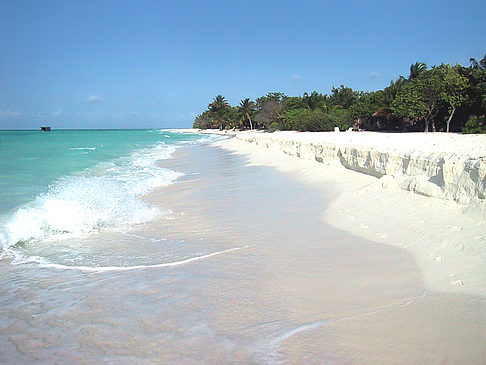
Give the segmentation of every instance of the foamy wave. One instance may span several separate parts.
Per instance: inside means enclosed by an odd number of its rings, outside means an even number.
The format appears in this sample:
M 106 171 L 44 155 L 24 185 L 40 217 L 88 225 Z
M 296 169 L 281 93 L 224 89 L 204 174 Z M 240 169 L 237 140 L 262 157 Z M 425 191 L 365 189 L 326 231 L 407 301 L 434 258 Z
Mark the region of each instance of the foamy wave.
M 49 236 L 68 234 L 80 235 L 92 232 L 103 228 L 144 222 L 159 214 L 158 208 L 150 207 L 127 189 L 119 182 L 113 179 L 104 177 L 70 177 L 62 180 L 46 194 L 38 196 L 33 204 L 18 209 L 5 226 L 4 243 L 8 247 L 20 242 L 44 239 Z
M 96 150 L 96 147 L 72 147 L 74 148 L 70 148 L 70 150 Z
M 183 174 L 157 166 L 157 160 L 169 158 L 175 147 L 166 146 L 162 143 L 153 148 L 142 150 L 129 157 L 100 165 L 81 176 L 70 176 L 59 180 L 51 186 L 46 194 L 39 195 L 31 204 L 20 208 L 10 217 L 0 232 L 0 243 L 3 251 L 21 242 L 36 241 L 51 238 L 65 237 L 69 235 L 77 236 L 94 232 L 106 228 L 122 229 L 128 225 L 147 222 L 161 213 L 158 208 L 150 206 L 139 197 L 157 187 L 168 185 Z
M 157 264 L 147 265 L 121 266 L 106 266 L 102 267 L 80 266 L 72 266 L 60 264 L 56 264 L 48 262 L 44 259 L 36 257 L 33 257 L 27 260 L 17 262 L 14 264 L 29 263 L 38 263 L 40 267 L 64 270 L 74 270 L 86 272 L 92 272 L 99 273 L 103 272 L 126 271 L 144 269 L 148 269 L 170 267 L 185 265 L 197 261 L 206 259 L 211 257 L 246 248 L 251 247 L 251 244 L 243 247 L 237 247 L 204 255 L 194 257 L 178 261 Z

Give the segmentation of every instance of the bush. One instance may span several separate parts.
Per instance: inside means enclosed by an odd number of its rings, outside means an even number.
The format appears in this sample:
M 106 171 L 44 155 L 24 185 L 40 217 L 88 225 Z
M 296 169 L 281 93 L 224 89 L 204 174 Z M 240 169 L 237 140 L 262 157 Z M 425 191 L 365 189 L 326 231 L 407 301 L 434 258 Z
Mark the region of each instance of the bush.
M 333 125 L 331 123 L 329 118 L 326 113 L 319 109 L 312 110 L 304 108 L 298 108 L 284 113 L 283 118 L 283 124 L 284 128 L 289 130 L 306 131 L 316 132 L 319 131 L 329 131 L 333 129 Z
M 334 127 L 338 127 L 343 131 L 348 130 L 353 124 L 353 119 L 352 115 L 350 111 L 343 109 L 339 108 L 333 110 L 328 113 L 330 122 L 331 126 L 332 124 L 332 130 Z
M 486 133 L 486 124 L 485 117 L 480 117 L 474 116 L 476 117 L 473 117 L 468 120 L 463 128 L 463 133 L 468 134 L 482 134 Z

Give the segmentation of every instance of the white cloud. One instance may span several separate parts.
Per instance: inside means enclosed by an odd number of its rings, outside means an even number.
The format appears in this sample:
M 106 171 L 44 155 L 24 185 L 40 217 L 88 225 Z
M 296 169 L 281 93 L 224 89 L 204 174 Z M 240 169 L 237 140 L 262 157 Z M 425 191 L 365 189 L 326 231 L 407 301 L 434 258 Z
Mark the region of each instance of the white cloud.
M 113 116 L 117 119 L 139 119 L 142 115 L 137 111 L 130 110 L 126 108 L 123 108 Z
M 90 95 L 82 101 L 89 103 L 94 103 L 103 102 L 104 100 L 104 98 L 99 96 L 94 95 Z
M 158 112 L 153 112 L 149 114 L 150 119 L 159 121 L 164 119 L 164 115 Z
M 293 75 L 291 79 L 293 81 L 301 81 L 302 79 L 300 75 Z
M 0 117 L 3 118 L 14 118 L 24 116 L 25 114 L 25 113 L 20 111 L 4 110 L 6 111 L 0 110 Z
M 369 72 L 369 78 L 371 79 L 375 79 L 380 78 L 381 75 L 379 73 L 372 71 L 373 72 Z
M 99 110 L 90 110 L 92 111 L 81 112 L 77 112 L 76 114 L 77 118 L 83 118 L 91 120 L 97 120 L 106 119 L 108 115 L 107 114 L 105 111 Z
M 49 116 L 55 117 L 59 116 L 62 112 L 63 111 L 59 108 L 54 108 L 49 114 Z

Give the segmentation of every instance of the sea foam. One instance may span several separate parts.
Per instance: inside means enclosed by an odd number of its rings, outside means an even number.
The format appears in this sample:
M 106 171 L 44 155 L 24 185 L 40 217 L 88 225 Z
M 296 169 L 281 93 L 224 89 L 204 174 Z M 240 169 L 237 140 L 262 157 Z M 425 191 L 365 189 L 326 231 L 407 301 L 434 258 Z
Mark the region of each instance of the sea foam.
M 176 148 L 161 143 L 152 148 L 141 150 L 127 157 L 98 165 L 94 168 L 84 171 L 81 175 L 64 177 L 51 184 L 47 192 L 36 197 L 34 201 L 17 209 L 0 230 L 0 244 L 4 251 L 19 243 L 87 234 L 107 228 L 122 229 L 132 224 L 144 223 L 163 213 L 159 208 L 148 205 L 141 197 L 155 188 L 170 184 L 183 174 L 157 166 L 157 161 L 169 158 Z

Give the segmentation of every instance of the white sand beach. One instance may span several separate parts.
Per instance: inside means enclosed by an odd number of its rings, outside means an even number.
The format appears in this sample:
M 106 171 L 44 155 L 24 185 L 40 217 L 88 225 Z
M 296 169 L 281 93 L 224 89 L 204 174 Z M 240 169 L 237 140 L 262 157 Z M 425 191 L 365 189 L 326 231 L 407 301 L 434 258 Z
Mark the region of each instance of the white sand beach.
M 448 193 L 433 198 L 405 190 L 399 185 L 409 177 L 397 173 L 378 177 L 376 171 L 391 169 L 383 153 L 376 151 L 377 158 L 367 157 L 364 149 L 345 155 L 346 149 L 315 141 L 314 151 L 297 140 L 301 138 L 340 138 L 350 149 L 358 145 L 345 140 L 351 137 L 374 143 L 388 135 L 366 134 L 237 133 L 236 137 L 228 138 L 193 136 L 177 145 L 170 158 L 157 159 L 147 166 L 154 150 L 147 151 L 136 159 L 144 174 L 157 168 L 180 177 L 142 195 L 143 202 L 161 212 L 144 222 L 67 237 L 23 244 L 16 249 L 20 257 L 1 260 L 0 363 L 42 363 L 255 364 L 482 364 L 486 363 L 485 230 L 481 213 L 483 170 L 473 168 L 482 166 L 481 148 L 455 155 L 469 166 L 468 153 L 474 161 L 463 179 L 469 186 L 458 195 Z M 442 136 L 392 135 L 392 146 L 408 138 L 443 138 Z M 446 160 L 439 164 L 423 159 L 424 173 L 434 173 L 435 166 L 446 166 Z M 418 157 L 405 172 L 420 172 Z M 426 190 L 439 193 L 444 189 L 435 179 L 431 182 L 439 188 Z M 421 187 L 430 188 L 425 179 L 415 178 Z M 123 205 L 128 210 L 135 208 L 131 202 Z M 389 150 L 390 162 L 398 161 Z M 443 173 L 444 186 L 451 180 Z M 471 136 L 472 140 L 481 142 L 481 136 Z M 367 175 L 352 168 L 367 169 Z
M 486 207 L 485 203 L 486 179 L 486 136 L 437 133 L 409 133 L 401 134 L 362 132 L 340 133 L 310 133 L 288 132 L 263 133 L 253 131 L 236 133 L 235 138 L 217 142 L 218 146 L 248 156 L 252 165 L 271 166 L 290 173 L 303 184 L 318 186 L 324 183 L 331 183 L 334 189 L 333 197 L 329 206 L 321 210 L 323 221 L 368 240 L 404 248 L 413 254 L 423 274 L 426 287 L 431 290 L 458 293 L 467 293 L 486 296 Z
M 224 355 L 230 347 L 232 363 L 355 364 L 412 364 L 421 363 L 482 364 L 486 359 L 484 325 L 486 320 L 484 250 L 484 221 L 462 213 L 467 207 L 454 201 L 423 196 L 397 188 L 385 188 L 377 177 L 349 170 L 337 163 L 323 163 L 282 153 L 275 133 L 244 132 L 204 147 L 180 150 L 171 165 L 187 175 L 163 194 L 155 194 L 148 199 L 168 207 L 174 212 L 169 239 L 179 239 L 178 233 L 183 231 L 194 240 L 205 239 L 218 251 L 234 247 L 244 248 L 197 265 L 208 272 L 191 301 L 196 308 L 212 308 L 203 312 L 209 326 L 218 336 L 216 351 Z M 282 133 L 294 144 L 293 133 Z M 294 134 L 316 139 L 320 135 Z M 258 146 L 246 139 L 258 140 Z M 156 227 L 154 232 L 143 234 L 158 235 Z

